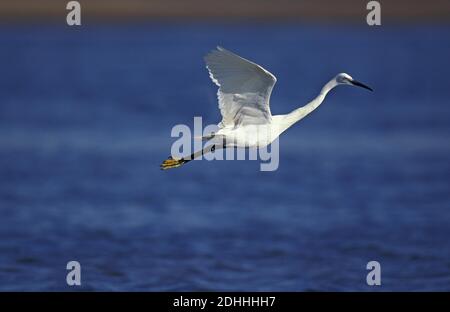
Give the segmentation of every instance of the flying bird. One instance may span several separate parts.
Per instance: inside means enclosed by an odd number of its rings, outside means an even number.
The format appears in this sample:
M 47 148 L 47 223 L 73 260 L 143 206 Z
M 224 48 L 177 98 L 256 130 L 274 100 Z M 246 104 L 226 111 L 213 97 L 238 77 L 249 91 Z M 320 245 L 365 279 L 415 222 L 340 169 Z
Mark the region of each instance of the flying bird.
M 270 95 L 277 80 L 275 76 L 261 66 L 221 47 L 217 48 L 206 55 L 204 59 L 211 79 L 219 88 L 217 93 L 220 112 L 223 120 L 218 124 L 218 131 L 201 138 L 205 140 L 210 140 L 214 143 L 186 157 L 176 158 L 170 156 L 161 165 L 162 170 L 178 167 L 206 153 L 213 152 L 217 149 L 232 147 L 249 148 L 253 147 L 258 148 L 264 147 L 270 144 L 286 130 L 312 112 L 322 103 L 329 92 L 334 88 L 341 85 L 357 86 L 373 91 L 370 87 L 354 79 L 346 73 L 339 73 L 322 87 L 320 92 L 313 100 L 285 115 L 272 115 L 270 108 Z

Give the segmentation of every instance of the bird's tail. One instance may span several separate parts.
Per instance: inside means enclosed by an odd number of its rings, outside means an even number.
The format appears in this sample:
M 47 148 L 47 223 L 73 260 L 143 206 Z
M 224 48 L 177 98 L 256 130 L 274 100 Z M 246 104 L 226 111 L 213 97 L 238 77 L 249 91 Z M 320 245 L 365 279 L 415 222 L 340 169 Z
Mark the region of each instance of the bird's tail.
M 178 159 L 175 159 L 171 156 L 169 156 L 168 159 L 164 160 L 160 166 L 162 170 L 165 170 L 179 167 L 189 161 L 182 158 Z

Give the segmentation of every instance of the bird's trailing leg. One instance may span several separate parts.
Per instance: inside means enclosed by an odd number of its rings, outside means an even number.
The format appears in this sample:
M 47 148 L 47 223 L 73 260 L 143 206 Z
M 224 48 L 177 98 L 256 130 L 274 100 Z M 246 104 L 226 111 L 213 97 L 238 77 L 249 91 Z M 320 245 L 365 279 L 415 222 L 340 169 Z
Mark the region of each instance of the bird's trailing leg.
M 166 170 L 168 169 L 175 168 L 179 167 L 188 161 L 183 158 L 179 159 L 175 159 L 171 156 L 169 156 L 168 159 L 164 160 L 162 164 L 160 166 L 162 170 Z
M 188 162 L 202 155 L 206 154 L 210 152 L 214 152 L 216 148 L 216 144 L 215 144 L 207 146 L 203 149 L 192 154 L 189 157 L 176 159 L 171 156 L 168 157 L 168 159 L 164 160 L 162 164 L 160 166 L 162 170 L 165 170 L 179 167 Z

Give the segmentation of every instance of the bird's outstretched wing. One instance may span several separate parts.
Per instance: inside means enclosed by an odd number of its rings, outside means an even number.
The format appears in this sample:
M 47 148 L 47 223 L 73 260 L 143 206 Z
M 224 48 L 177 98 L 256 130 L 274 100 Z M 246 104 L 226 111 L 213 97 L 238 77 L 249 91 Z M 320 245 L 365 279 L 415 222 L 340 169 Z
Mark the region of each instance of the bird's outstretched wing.
M 205 62 L 211 78 L 215 84 L 219 86 L 218 95 L 219 106 L 222 116 L 222 120 L 218 127 L 234 127 L 252 124 L 264 124 L 270 122 L 272 117 L 269 105 L 269 101 L 272 90 L 276 82 L 276 77 L 272 74 L 260 66 L 218 46 L 216 51 L 215 49 L 205 56 Z

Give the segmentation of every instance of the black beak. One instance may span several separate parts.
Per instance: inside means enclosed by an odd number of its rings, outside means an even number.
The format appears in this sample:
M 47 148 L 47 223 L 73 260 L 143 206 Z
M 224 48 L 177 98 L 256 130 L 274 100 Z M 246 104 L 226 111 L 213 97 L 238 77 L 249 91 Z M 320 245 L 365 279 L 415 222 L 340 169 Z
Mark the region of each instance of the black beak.
M 371 91 L 373 91 L 373 89 L 366 85 L 360 82 L 355 80 L 351 80 L 350 83 L 356 86 L 357 86 L 367 89 Z

